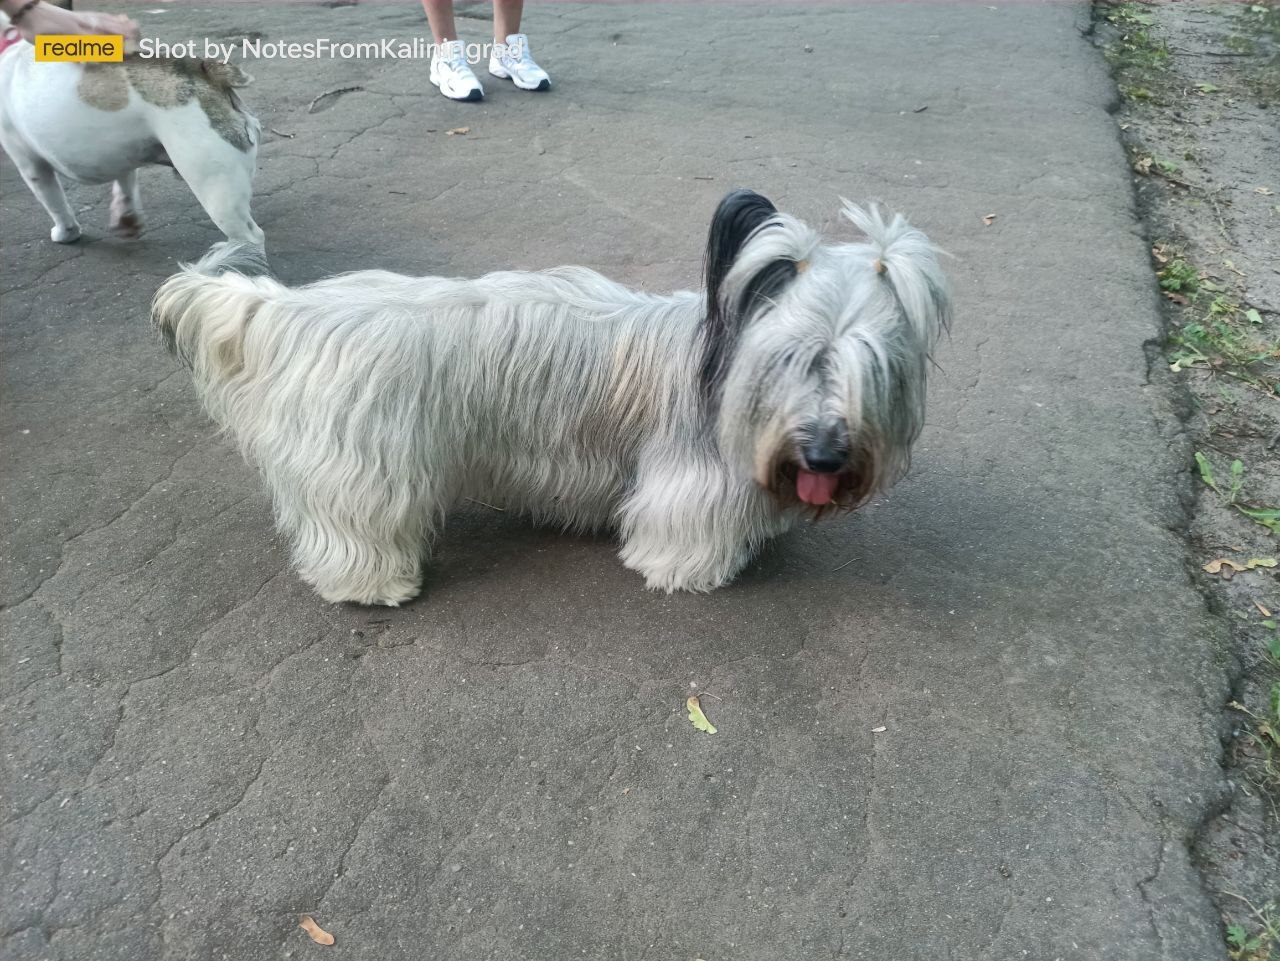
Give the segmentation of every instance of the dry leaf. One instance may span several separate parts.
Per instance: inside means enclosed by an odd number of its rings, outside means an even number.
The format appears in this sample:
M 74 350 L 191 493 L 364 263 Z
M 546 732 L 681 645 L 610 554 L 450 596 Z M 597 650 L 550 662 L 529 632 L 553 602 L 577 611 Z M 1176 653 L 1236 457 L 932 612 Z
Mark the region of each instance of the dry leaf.
M 1167 264 L 1169 259 L 1164 253 L 1164 245 L 1157 245 L 1152 248 L 1152 256 L 1161 264 Z
M 1215 559 L 1203 565 L 1202 569 L 1206 572 L 1212 574 L 1220 574 L 1227 580 L 1236 573 L 1259 568 L 1274 568 L 1279 563 L 1276 558 L 1252 558 L 1246 561 L 1243 565 L 1230 559 Z
M 1219 558 L 1211 561 L 1205 564 L 1202 568 L 1206 573 L 1215 574 L 1221 573 L 1224 567 L 1236 572 L 1242 572 L 1246 570 L 1246 567 L 1232 560 Z
M 993 223 L 997 216 L 997 215 L 993 213 L 988 214 L 983 216 L 982 221 L 984 225 L 989 226 Z
M 700 705 L 700 699 L 698 695 L 692 695 L 687 699 L 686 704 L 689 720 L 696 729 L 713 735 L 717 733 L 717 729 L 705 716 Z
M 1264 617 L 1272 617 L 1272 612 L 1255 599 L 1253 602 L 1255 606 Z
M 331 946 L 335 943 L 335 939 L 333 935 L 320 927 L 310 915 L 304 915 L 301 919 L 299 925 L 315 943 L 327 946 Z
M 874 728 L 870 731 L 873 733 L 882 733 L 888 730 L 886 726 L 882 725 Z
M 446 131 L 446 135 L 450 136 L 459 135 L 467 135 L 470 131 L 470 127 L 458 127 L 449 129 Z
M 1142 175 L 1149 175 L 1154 161 L 1152 157 L 1143 157 L 1134 162 L 1133 169 L 1138 173 Z
M 1254 192 L 1260 194 L 1264 196 L 1269 196 L 1273 195 L 1274 191 L 1269 188 L 1265 187 L 1259 187 L 1255 188 Z
M 1166 298 L 1171 301 L 1182 306 L 1187 306 L 1190 302 L 1189 298 L 1185 295 L 1177 292 L 1169 291 L 1164 291 L 1163 293 Z

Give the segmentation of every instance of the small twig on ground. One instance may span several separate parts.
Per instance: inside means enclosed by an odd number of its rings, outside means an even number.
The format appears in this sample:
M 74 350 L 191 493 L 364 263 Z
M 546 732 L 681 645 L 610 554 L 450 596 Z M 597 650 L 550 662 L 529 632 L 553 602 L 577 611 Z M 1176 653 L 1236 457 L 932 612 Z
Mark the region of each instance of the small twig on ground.
M 310 103 L 307 110 L 308 115 L 314 113 L 317 105 L 322 101 L 330 97 L 335 97 L 346 93 L 364 91 L 363 87 L 359 85 L 354 85 L 350 86 L 345 86 L 326 91 L 316 96 Z
M 297 134 L 283 132 L 270 127 L 267 127 L 269 132 L 278 136 L 293 140 Z
M 471 497 L 466 497 L 465 499 L 473 503 L 501 512 L 505 512 L 505 508 L 500 507 Z
M 832 573 L 840 571 L 854 562 L 861 559 L 855 556 L 840 565 L 836 568 L 832 570 Z

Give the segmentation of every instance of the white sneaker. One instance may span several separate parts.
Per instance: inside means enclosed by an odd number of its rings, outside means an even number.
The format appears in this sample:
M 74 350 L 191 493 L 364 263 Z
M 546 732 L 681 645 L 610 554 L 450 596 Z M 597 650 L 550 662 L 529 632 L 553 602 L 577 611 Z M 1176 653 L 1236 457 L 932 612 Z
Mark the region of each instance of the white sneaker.
M 440 44 L 431 62 L 429 76 L 431 83 L 438 87 L 443 95 L 452 99 L 462 101 L 478 101 L 483 99 L 484 93 L 483 88 L 465 59 L 463 43 L 459 39 Z
M 550 89 L 551 85 L 548 74 L 531 58 L 527 36 L 523 34 L 508 35 L 505 44 L 495 42 L 489 65 L 490 74 L 499 78 L 512 80 L 515 85 L 521 89 L 535 91 L 545 91 Z

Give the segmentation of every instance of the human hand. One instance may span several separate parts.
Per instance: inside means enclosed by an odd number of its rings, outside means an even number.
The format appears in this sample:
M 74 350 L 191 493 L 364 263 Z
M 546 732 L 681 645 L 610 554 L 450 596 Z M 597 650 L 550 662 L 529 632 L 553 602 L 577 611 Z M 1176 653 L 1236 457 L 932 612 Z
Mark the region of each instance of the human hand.
M 13 27 L 22 38 L 32 43 L 38 34 L 71 35 L 119 35 L 124 37 L 125 52 L 136 50 L 139 33 L 139 24 L 126 16 L 94 12 L 77 12 L 63 9 L 41 2 L 26 12 Z

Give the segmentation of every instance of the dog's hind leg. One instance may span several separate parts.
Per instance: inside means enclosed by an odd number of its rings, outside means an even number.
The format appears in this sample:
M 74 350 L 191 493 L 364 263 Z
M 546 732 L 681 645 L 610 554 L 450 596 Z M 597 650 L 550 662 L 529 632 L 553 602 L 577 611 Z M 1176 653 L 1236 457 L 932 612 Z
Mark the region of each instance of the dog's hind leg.
M 67 199 L 61 183 L 52 167 L 41 158 L 32 154 L 21 146 L 11 143 L 9 138 L 5 136 L 3 146 L 10 155 L 24 180 L 55 223 L 49 235 L 55 243 L 68 244 L 79 240 L 82 234 L 80 225 Z
M 142 226 L 138 180 L 138 172 L 136 168 L 114 180 L 112 188 L 109 228 L 111 232 L 124 239 L 135 239 L 140 235 Z
M 198 136 L 193 136 L 188 122 L 171 121 L 157 132 L 167 155 L 213 222 L 229 239 L 246 241 L 260 247 L 264 246 L 264 233 L 251 216 L 251 200 L 256 148 L 251 145 L 248 150 L 241 150 L 220 137 L 205 130 Z

